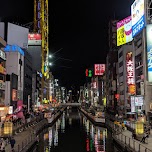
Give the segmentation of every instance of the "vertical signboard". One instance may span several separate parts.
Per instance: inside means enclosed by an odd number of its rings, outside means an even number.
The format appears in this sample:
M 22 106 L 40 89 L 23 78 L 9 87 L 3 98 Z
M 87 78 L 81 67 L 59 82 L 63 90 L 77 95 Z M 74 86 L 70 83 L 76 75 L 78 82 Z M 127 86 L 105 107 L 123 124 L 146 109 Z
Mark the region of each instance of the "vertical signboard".
M 152 82 L 152 24 L 148 24 L 146 27 L 146 34 L 147 38 L 146 36 L 147 40 L 147 65 L 148 79 L 149 82 Z
M 127 43 L 133 40 L 132 35 L 132 29 L 131 16 L 128 17 L 118 22 L 117 23 L 117 46 L 119 46 Z
M 144 6 L 144 0 L 135 0 L 133 4 L 131 5 L 131 9 L 132 25 L 132 36 L 134 37 L 141 32 L 141 31 L 145 26 L 145 21 Z
M 126 64 L 127 78 L 127 83 L 128 85 L 132 85 L 135 84 L 134 73 L 134 68 L 132 56 L 132 52 L 128 52 L 126 55 Z
M 131 98 L 131 112 L 135 112 L 135 97 L 133 96 L 129 97 Z
M 99 76 L 103 75 L 103 74 L 105 71 L 105 64 L 95 64 L 94 67 L 94 74 L 95 76 Z

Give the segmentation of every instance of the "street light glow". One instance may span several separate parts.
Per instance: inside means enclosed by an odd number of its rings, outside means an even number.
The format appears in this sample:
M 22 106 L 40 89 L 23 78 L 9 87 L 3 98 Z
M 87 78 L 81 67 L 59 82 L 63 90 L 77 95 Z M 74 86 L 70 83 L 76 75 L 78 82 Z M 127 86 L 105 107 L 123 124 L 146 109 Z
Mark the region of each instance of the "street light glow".
M 54 65 L 50 62 L 49 65 L 50 66 Z
M 50 58 L 54 57 L 50 54 L 49 57 Z

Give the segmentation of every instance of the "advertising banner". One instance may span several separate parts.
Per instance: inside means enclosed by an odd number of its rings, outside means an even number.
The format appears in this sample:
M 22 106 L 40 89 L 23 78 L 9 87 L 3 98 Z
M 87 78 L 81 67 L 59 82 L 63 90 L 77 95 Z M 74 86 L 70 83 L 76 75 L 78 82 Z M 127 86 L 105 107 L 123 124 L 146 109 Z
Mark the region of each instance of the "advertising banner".
M 105 64 L 95 64 L 94 67 L 94 72 L 95 76 L 99 75 L 97 76 L 103 75 L 103 74 L 105 71 Z
M 148 24 L 146 28 L 146 32 L 147 46 L 147 67 L 148 69 L 147 68 L 148 76 L 148 81 L 151 82 L 152 82 L 152 24 Z
M 117 46 L 119 46 L 127 43 L 133 40 L 132 35 L 132 29 L 131 16 L 128 17 L 118 22 L 117 23 Z
M 131 9 L 132 25 L 132 36 L 134 37 L 141 32 L 141 31 L 145 26 L 145 21 L 144 6 L 144 0 L 135 0 L 135 2 L 131 5 Z
M 28 34 L 28 45 L 41 45 L 41 34 L 37 33 L 32 33 Z
M 28 37 L 29 29 L 15 24 L 9 23 L 8 22 L 7 37 L 7 43 L 8 45 L 12 45 L 16 44 L 18 46 L 23 49 L 27 49 L 28 45 Z
M 128 52 L 127 54 L 126 52 L 126 71 L 127 75 L 126 73 L 127 78 L 127 82 L 128 86 L 130 85 L 134 85 L 135 84 L 135 80 L 134 75 L 135 77 L 134 70 L 134 65 L 133 61 L 132 52 Z

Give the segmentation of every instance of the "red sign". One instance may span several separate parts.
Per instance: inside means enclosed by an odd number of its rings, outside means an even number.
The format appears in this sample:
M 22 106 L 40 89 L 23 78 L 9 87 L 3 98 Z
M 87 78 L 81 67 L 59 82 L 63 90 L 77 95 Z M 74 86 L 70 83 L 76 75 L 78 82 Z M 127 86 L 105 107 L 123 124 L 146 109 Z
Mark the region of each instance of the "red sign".
M 40 34 L 36 33 L 38 34 L 28 34 L 28 40 L 41 40 L 41 34 Z
M 126 54 L 126 66 L 127 70 L 126 68 L 127 74 L 127 83 L 128 85 L 133 84 L 135 84 L 134 75 L 134 68 L 132 56 L 132 52 L 130 52 Z
M 118 100 L 120 98 L 120 94 L 115 94 L 115 98 Z
M 103 74 L 105 71 L 105 64 L 95 64 L 94 67 L 94 72 L 95 76 L 99 75 L 97 76 L 103 75 Z
M 12 101 L 17 101 L 17 90 L 16 89 L 12 89 Z

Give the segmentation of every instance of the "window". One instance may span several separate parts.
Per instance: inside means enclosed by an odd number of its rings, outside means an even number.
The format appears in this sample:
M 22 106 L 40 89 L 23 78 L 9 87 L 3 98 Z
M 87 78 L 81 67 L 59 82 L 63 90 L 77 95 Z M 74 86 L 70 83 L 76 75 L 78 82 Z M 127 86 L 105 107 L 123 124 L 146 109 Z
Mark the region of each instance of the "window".
M 123 62 L 122 60 L 119 64 L 119 67 L 122 67 L 123 66 Z
M 120 74 L 119 72 L 119 77 L 122 77 L 123 76 L 123 72 L 121 72 Z
M 119 59 L 123 54 L 122 50 L 119 54 Z

